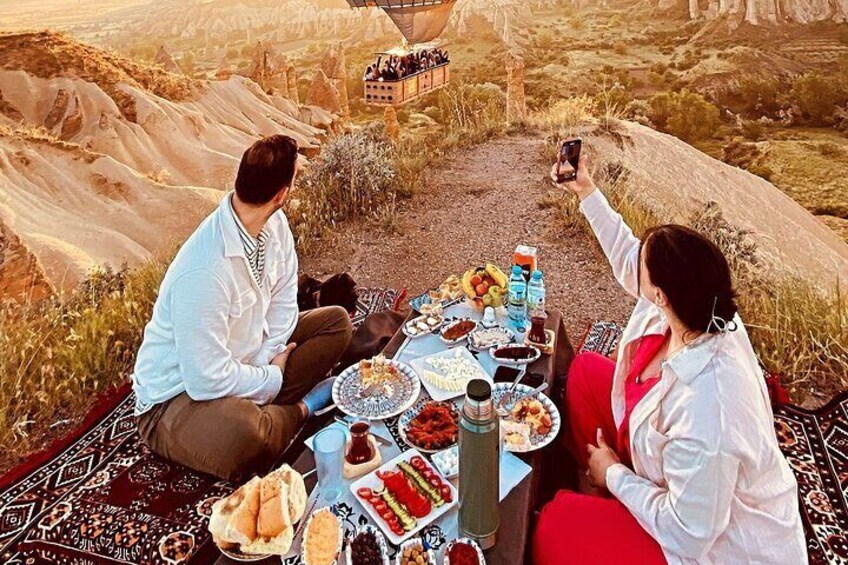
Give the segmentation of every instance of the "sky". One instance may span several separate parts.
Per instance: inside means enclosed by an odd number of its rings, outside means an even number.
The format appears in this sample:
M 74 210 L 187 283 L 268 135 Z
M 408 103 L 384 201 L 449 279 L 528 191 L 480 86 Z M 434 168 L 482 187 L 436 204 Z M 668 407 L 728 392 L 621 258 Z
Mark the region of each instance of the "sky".
M 0 0 L 0 28 L 40 27 L 53 26 L 61 27 L 74 23 L 80 23 L 109 11 L 130 6 L 147 3 L 151 0 Z

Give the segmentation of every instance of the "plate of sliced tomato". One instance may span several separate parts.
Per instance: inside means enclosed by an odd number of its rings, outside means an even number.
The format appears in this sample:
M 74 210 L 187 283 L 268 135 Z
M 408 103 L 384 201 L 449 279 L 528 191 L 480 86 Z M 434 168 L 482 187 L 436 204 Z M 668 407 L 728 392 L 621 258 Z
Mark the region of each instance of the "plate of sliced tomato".
M 410 538 L 453 508 L 457 503 L 458 494 L 455 487 L 417 450 L 412 449 L 403 453 L 352 484 L 350 488 L 355 497 L 362 505 L 375 524 L 382 530 L 393 545 L 398 545 Z

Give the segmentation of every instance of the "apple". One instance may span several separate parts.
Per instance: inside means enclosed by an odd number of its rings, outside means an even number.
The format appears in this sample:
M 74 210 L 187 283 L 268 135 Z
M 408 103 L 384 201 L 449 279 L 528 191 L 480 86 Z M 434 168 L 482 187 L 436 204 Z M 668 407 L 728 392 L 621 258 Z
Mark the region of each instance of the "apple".
M 481 284 L 482 280 L 481 276 L 474 274 L 470 279 L 471 285 L 475 287 L 476 287 Z
M 482 282 L 477 285 L 475 289 L 478 296 L 483 296 L 487 294 L 489 289 L 489 287 L 487 283 L 486 282 Z

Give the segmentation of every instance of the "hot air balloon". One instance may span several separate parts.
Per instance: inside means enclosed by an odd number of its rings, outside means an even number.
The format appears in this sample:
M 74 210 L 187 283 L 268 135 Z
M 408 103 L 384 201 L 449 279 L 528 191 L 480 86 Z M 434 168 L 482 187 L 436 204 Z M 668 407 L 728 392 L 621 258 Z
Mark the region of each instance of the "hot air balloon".
M 411 54 L 416 55 L 422 51 L 429 51 L 427 44 L 437 39 L 446 27 L 456 0 L 346 0 L 352 8 L 378 8 L 383 10 L 391 19 L 405 38 L 404 50 L 378 53 L 378 62 L 386 63 L 384 59 Z M 440 59 L 437 63 L 429 62 L 424 68 L 397 78 L 382 76 L 378 78 L 366 76 L 364 80 L 365 102 L 370 105 L 387 106 L 398 106 L 448 84 L 450 76 L 450 62 L 441 51 Z

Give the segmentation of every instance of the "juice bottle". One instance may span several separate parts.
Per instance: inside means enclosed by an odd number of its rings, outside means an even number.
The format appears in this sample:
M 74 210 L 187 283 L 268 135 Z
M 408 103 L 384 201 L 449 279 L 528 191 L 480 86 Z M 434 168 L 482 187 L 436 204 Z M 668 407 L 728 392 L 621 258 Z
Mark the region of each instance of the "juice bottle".
M 532 272 L 538 268 L 537 253 L 537 248 L 524 245 L 518 245 L 515 250 L 513 258 L 513 264 L 521 267 L 525 281 L 529 281 Z

